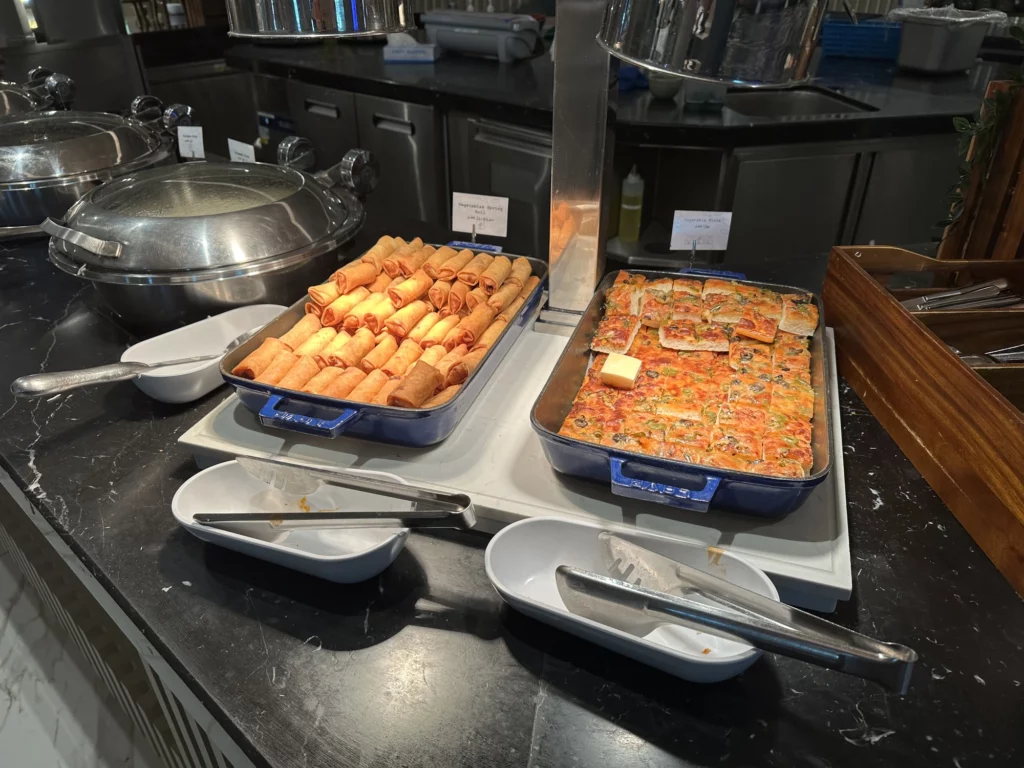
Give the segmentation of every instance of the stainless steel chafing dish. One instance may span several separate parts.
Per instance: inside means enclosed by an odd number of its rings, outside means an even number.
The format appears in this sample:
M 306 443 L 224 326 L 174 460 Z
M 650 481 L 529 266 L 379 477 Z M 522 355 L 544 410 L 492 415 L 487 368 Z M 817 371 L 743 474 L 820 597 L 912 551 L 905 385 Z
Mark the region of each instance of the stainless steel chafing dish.
M 0 238 L 38 234 L 40 222 L 49 217 L 61 217 L 82 195 L 108 180 L 143 169 L 177 162 L 172 131 L 179 125 L 190 125 L 192 118 L 191 110 L 181 104 L 165 108 L 154 97 L 139 97 L 132 103 L 129 117 L 99 112 L 61 111 L 30 112 L 0 119 Z
M 338 166 L 316 176 L 293 167 L 269 164 L 193 162 L 139 171 L 108 182 L 86 193 L 68 212 L 65 220 L 46 219 L 41 228 L 52 236 L 49 247 L 50 260 L 61 270 L 92 282 L 111 309 L 128 324 L 153 328 L 178 325 L 238 306 L 254 303 L 290 303 L 310 285 L 323 280 L 338 262 L 340 248 L 356 234 L 364 218 L 363 208 L 353 192 L 367 193 L 376 181 L 375 164 L 368 152 L 353 149 Z M 286 159 L 309 162 L 308 142 L 300 140 L 282 144 Z
M 73 81 L 65 75 L 55 73 L 40 66 L 28 72 L 28 80 L 23 84 L 0 81 L 0 117 L 4 117 L 48 109 L 70 109 L 75 93 L 75 87 Z

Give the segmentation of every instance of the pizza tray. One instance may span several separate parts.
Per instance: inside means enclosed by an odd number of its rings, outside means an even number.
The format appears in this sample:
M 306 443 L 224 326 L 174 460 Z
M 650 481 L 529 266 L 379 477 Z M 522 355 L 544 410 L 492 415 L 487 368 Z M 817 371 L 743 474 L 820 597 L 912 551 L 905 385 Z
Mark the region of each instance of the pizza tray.
M 531 421 L 543 444 L 545 454 L 553 467 L 560 472 L 609 484 L 613 493 L 697 511 L 705 511 L 711 507 L 768 518 L 782 517 L 798 509 L 814 488 L 826 478 L 832 466 L 831 422 L 828 404 L 829 374 L 824 352 L 824 313 L 818 297 L 819 323 L 814 335 L 810 337 L 811 379 L 815 394 L 811 447 L 814 461 L 811 474 L 804 478 L 781 478 L 740 471 L 718 469 L 604 446 L 557 434 L 585 378 L 592 356 L 590 344 L 602 315 L 605 293 L 617 277 L 616 271 L 603 279 L 532 410 Z M 742 280 L 733 281 L 785 293 L 808 293 L 799 288 Z M 652 278 L 693 277 L 693 273 L 628 270 Z

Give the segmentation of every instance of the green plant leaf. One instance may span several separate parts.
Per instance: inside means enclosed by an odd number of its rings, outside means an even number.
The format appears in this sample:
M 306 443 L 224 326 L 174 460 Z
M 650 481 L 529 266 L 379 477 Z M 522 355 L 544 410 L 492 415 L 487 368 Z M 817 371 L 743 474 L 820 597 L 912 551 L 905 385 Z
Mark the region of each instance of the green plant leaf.
M 964 133 L 971 130 L 971 122 L 967 118 L 961 117 L 954 117 L 953 122 L 954 128 L 959 132 Z

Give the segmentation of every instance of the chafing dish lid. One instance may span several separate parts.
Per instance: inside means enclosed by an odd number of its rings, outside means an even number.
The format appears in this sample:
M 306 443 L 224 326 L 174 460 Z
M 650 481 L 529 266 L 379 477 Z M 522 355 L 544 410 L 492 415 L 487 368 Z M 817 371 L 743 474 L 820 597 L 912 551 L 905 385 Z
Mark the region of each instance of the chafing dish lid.
M 69 229 L 121 247 L 102 249 L 117 256 L 103 255 L 90 246 L 89 238 L 55 237 L 56 247 L 79 262 L 112 270 L 138 272 L 165 272 L 243 267 L 285 255 L 329 248 L 348 239 L 363 220 L 359 203 L 348 194 L 336 194 L 308 173 L 285 167 L 265 164 L 196 162 L 148 169 L 117 178 L 90 191 L 67 212 L 65 225 Z

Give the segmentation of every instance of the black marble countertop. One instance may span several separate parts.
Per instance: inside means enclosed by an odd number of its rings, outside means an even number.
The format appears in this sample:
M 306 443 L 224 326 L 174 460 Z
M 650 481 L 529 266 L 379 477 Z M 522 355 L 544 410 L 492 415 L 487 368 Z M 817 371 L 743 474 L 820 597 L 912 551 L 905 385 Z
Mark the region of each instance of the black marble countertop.
M 175 439 L 228 394 L 223 388 L 193 405 L 169 406 L 150 400 L 128 382 L 27 402 L 12 401 L 8 382 L 20 374 L 95 365 L 115 360 L 133 338 L 95 310 L 93 290 L 50 267 L 39 244 L 0 250 L 0 464 L 202 701 L 259 766 L 348 766 L 538 766 L 879 766 L 964 768 L 1024 765 L 1024 605 L 848 387 L 841 394 L 854 589 L 832 618 L 844 625 L 915 648 L 922 656 L 907 697 L 897 697 L 870 683 L 768 655 L 737 679 L 711 686 L 684 683 L 524 617 L 502 605 L 483 573 L 484 537 L 445 538 L 414 535 L 392 568 L 368 583 L 346 587 L 332 585 L 202 543 L 177 527 L 168 506 L 175 491 L 197 468 Z
M 704 114 L 685 111 L 678 101 L 654 100 L 647 90 L 620 93 L 615 111 L 616 140 L 625 142 L 727 147 L 821 141 L 859 140 L 953 132 L 952 117 L 973 114 L 979 108 L 987 82 L 1002 74 L 1006 65 L 979 63 L 968 73 L 939 77 L 918 76 L 901 73 L 893 63 L 823 58 L 816 71 L 814 84 L 843 94 L 872 108 L 868 111 L 803 117 L 747 116 L 727 106 L 718 113 Z M 347 44 L 321 43 L 292 46 L 243 44 L 227 49 L 226 58 L 231 65 L 348 91 L 460 110 L 493 119 L 550 128 L 553 92 L 553 62 L 548 54 L 509 65 L 486 59 L 447 54 L 434 64 L 384 64 L 380 43 Z

